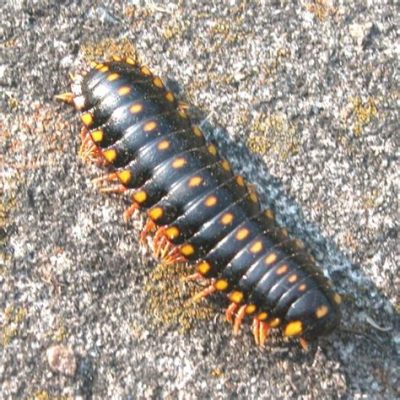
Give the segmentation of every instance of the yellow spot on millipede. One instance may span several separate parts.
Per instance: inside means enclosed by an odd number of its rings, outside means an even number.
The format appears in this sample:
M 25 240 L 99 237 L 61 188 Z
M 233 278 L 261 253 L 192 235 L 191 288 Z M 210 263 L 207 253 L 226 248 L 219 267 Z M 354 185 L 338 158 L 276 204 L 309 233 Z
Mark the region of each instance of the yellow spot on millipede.
M 221 221 L 221 222 L 224 226 L 225 225 L 231 224 L 234 218 L 233 214 L 231 213 L 226 213 L 222 216 Z
M 238 185 L 243 187 L 245 184 L 245 182 L 242 176 L 237 176 L 236 178 L 236 182 Z
M 277 275 L 281 275 L 285 274 L 288 270 L 288 266 L 289 265 L 285 264 L 281 266 L 276 270 L 276 273 Z
M 116 159 L 117 155 L 117 153 L 115 149 L 110 149 L 103 151 L 103 155 L 106 160 L 110 163 L 111 163 Z
M 172 166 L 174 169 L 178 169 L 181 168 L 186 165 L 187 162 L 185 158 L 181 157 L 176 159 L 172 162 Z
M 122 96 L 129 94 L 131 90 L 131 88 L 127 86 L 123 86 L 118 89 L 118 94 Z
M 143 109 L 143 105 L 140 103 L 135 103 L 137 104 L 133 104 L 130 108 L 130 111 L 131 113 L 136 114 L 142 111 Z
M 266 265 L 269 266 L 273 264 L 275 261 L 276 263 L 277 258 L 277 254 L 273 252 L 269 254 L 265 257 L 265 261 L 264 259 Z
M 303 327 L 302 322 L 297 320 L 298 321 L 293 321 L 288 324 L 284 329 L 284 336 L 294 336 L 299 334 L 302 333 L 303 329 Z
M 143 129 L 145 132 L 149 132 L 153 130 L 157 127 L 157 123 L 155 121 L 152 121 L 148 122 L 144 125 Z
M 141 190 L 141 191 L 136 192 L 133 196 L 133 198 L 136 202 L 140 204 L 141 203 L 145 202 L 147 200 L 147 196 L 148 197 L 146 192 Z
M 211 267 L 211 265 L 206 261 L 201 261 L 197 266 L 197 270 L 200 274 L 205 275 L 210 271 Z
M 243 300 L 244 296 L 243 292 L 239 291 L 232 291 L 228 296 L 229 300 L 235 303 L 239 303 Z
M 318 319 L 325 317 L 328 313 L 329 310 L 327 306 L 326 305 L 322 305 L 316 309 L 315 314 Z
M 271 328 L 275 328 L 279 326 L 281 322 L 280 318 L 276 318 L 272 320 L 269 324 Z
M 132 178 L 132 174 L 130 170 L 120 170 L 122 171 L 117 171 L 117 175 L 120 181 L 125 184 L 128 184 Z
M 264 214 L 268 219 L 273 220 L 274 218 L 274 214 L 272 210 L 268 209 L 264 211 Z
M 289 283 L 293 283 L 297 281 L 298 279 L 298 278 L 297 274 L 293 274 L 289 276 L 288 281 Z
M 264 312 L 262 312 L 258 314 L 257 319 L 261 321 L 262 321 L 268 318 L 268 313 Z
M 219 291 L 223 291 L 227 289 L 229 285 L 227 280 L 223 279 L 220 279 L 216 281 L 214 285 L 215 289 Z
M 91 113 L 85 113 L 81 115 L 81 119 L 83 123 L 87 126 L 89 126 L 93 124 L 93 115 L 92 117 Z
M 227 160 L 223 160 L 221 163 L 222 168 L 227 171 L 230 171 L 231 168 L 229 162 Z
M 181 254 L 185 256 L 190 256 L 194 254 L 195 250 L 193 246 L 194 245 L 189 244 L 185 244 L 181 246 L 180 249 Z
M 163 209 L 160 207 L 156 207 L 152 209 L 151 209 L 148 214 L 151 219 L 155 221 L 162 217 L 164 213 Z
M 212 195 L 208 197 L 207 198 L 204 203 L 206 207 L 212 207 L 217 204 L 217 200 L 218 201 L 216 196 Z
M 306 284 L 301 284 L 298 289 L 300 292 L 304 292 L 306 289 Z
M 175 239 L 176 238 L 180 235 L 180 232 L 178 228 L 174 226 L 168 227 L 165 233 L 168 239 L 171 240 Z
M 240 228 L 236 234 L 236 239 L 238 240 L 242 240 L 246 238 L 249 234 L 250 233 L 248 229 L 246 228 Z
M 246 314 L 250 314 L 254 313 L 257 309 L 256 305 L 252 304 L 250 304 L 246 306 L 245 311 Z
M 259 252 L 263 249 L 263 245 L 261 241 L 256 241 L 250 248 L 250 252 L 254 254 Z
M 93 141 L 96 143 L 101 143 L 103 140 L 104 135 L 102 130 L 96 130 L 92 132 L 91 131 L 91 136 Z
M 100 68 L 100 72 L 103 72 L 104 73 L 109 71 L 109 67 L 108 66 L 104 66 Z
M 182 118 L 187 118 L 187 112 L 186 114 L 185 110 L 179 109 L 178 111 L 178 115 Z
M 163 89 L 164 85 L 162 81 L 159 77 L 155 77 L 153 80 L 153 84 L 157 87 L 161 89 L 162 87 Z
M 188 182 L 189 187 L 194 188 L 192 187 L 197 187 L 203 182 L 203 178 L 200 176 L 195 176 L 191 178 L 190 177 L 189 184 Z
M 152 75 L 151 71 L 150 70 L 147 66 L 142 66 L 140 69 L 140 71 L 143 75 L 148 76 Z
M 119 78 L 119 74 L 117 73 L 113 73 L 111 74 L 107 77 L 108 82 L 109 81 L 114 81 L 118 79 Z
M 198 126 L 193 126 L 192 130 L 194 134 L 198 137 L 202 137 L 203 136 L 202 132 Z
M 335 293 L 333 297 L 334 300 L 336 304 L 339 304 L 337 305 L 341 304 L 342 300 L 341 296 L 337 293 Z
M 166 93 L 165 97 L 167 101 L 172 102 L 176 99 L 175 98 L 172 92 L 170 92 L 170 91 Z
M 258 201 L 258 197 L 256 193 L 254 192 L 253 191 L 250 195 L 250 200 L 255 203 L 259 202 Z
M 217 152 L 217 148 L 212 144 L 208 145 L 208 152 L 214 156 L 216 156 Z
M 170 146 L 170 145 L 169 141 L 165 140 L 164 140 L 160 142 L 157 147 L 160 150 L 165 150 L 169 148 Z

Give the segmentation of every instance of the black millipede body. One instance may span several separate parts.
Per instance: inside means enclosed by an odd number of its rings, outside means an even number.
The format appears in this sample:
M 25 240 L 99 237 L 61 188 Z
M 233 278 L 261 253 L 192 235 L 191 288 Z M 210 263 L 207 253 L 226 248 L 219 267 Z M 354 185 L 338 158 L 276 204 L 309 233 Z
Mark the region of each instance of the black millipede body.
M 261 211 L 256 192 L 241 177 L 233 175 L 229 162 L 220 158 L 215 146 L 206 142 L 200 128 L 192 125 L 184 109 L 180 107 L 173 93 L 167 90 L 159 77 L 155 77 L 146 66 L 141 66 L 129 59 L 115 57 L 112 62 L 92 63 L 92 69 L 73 84 L 73 93 L 58 97 L 71 102 L 82 112 L 83 132 L 83 154 L 104 162 L 110 169 L 110 174 L 105 179 L 119 183 L 115 191 L 129 191 L 133 203 L 131 210 L 138 208 L 147 210 L 148 221 L 144 232 L 155 231 L 154 241 L 155 253 L 167 262 L 187 261 L 196 264 L 197 276 L 210 279 L 210 285 L 199 297 L 217 291 L 226 292 L 231 303 L 227 311 L 228 321 L 233 319 L 236 331 L 244 317 L 249 316 L 253 319 L 253 333 L 258 344 L 264 344 L 269 328 L 281 327 L 284 336 L 297 336 L 305 340 L 329 333 L 338 325 L 340 318 L 340 296 L 332 291 L 329 284 L 306 251 L 301 241 L 291 238 L 285 229 L 276 225 L 273 214 L 270 210 Z

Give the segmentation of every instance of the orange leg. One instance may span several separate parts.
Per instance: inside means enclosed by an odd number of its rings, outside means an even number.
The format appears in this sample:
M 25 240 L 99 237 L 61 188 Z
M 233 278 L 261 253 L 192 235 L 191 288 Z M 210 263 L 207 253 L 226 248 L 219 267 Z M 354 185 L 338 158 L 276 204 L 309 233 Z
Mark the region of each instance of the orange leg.
M 252 331 L 256 344 L 261 347 L 265 347 L 264 346 L 267 340 L 269 331 L 269 326 L 267 323 L 256 318 L 253 318 L 252 329 Z
M 199 272 L 196 272 L 192 274 L 181 278 L 181 281 L 186 282 L 200 280 L 204 278 Z
M 246 314 L 245 309 L 246 311 L 246 305 L 242 305 L 239 309 L 239 310 L 234 321 L 233 330 L 234 335 L 236 335 L 239 333 L 240 327 L 244 318 Z
M 95 146 L 93 142 L 91 137 L 86 128 L 83 128 L 81 131 L 81 141 L 82 139 L 81 145 L 79 150 L 78 155 L 83 158 L 83 157 L 89 150 L 90 149 Z
M 55 96 L 56 99 L 64 102 L 68 104 L 73 105 L 73 101 L 75 96 L 74 95 L 72 92 L 69 92 L 65 93 L 59 94 Z
M 154 256 L 160 259 L 167 265 L 169 265 L 181 262 L 187 262 L 186 258 L 180 253 L 179 249 L 166 238 L 165 233 L 166 227 L 159 227 L 155 233 L 153 240 L 153 248 Z
M 102 153 L 99 149 L 95 144 L 89 142 L 89 139 L 85 139 L 85 143 L 82 143 L 79 153 L 80 158 L 85 162 L 95 162 L 99 165 L 101 165 L 105 163 Z M 83 145 L 84 146 L 88 147 L 82 149 Z M 86 144 L 87 141 L 90 144 Z
M 303 350 L 308 351 L 309 347 L 309 343 L 303 338 L 301 337 L 299 340 L 300 346 L 301 346 Z
M 119 185 L 113 186 L 103 187 L 98 190 L 102 193 L 110 194 L 111 193 L 115 193 L 120 194 L 125 192 L 128 190 L 124 185 L 120 184 Z
M 147 218 L 146 223 L 140 235 L 140 242 L 144 245 L 146 241 L 146 237 L 156 228 L 156 224 L 149 218 Z
M 103 184 L 105 182 L 113 182 L 118 181 L 118 177 L 116 173 L 108 173 L 108 174 L 92 179 L 92 183 L 96 184 L 97 185 Z
M 252 332 L 257 346 L 261 345 L 260 344 L 260 339 L 259 335 L 260 327 L 260 322 L 257 318 L 253 318 L 252 328 Z
M 197 302 L 203 298 L 204 298 L 214 293 L 216 290 L 213 284 L 209 286 L 202 291 L 193 296 L 191 300 L 194 302 Z
M 226 310 L 225 314 L 226 318 L 227 321 L 232 324 L 233 322 L 233 316 L 236 312 L 238 308 L 238 305 L 235 303 L 231 303 Z
M 159 228 L 158 228 L 154 236 L 153 241 L 153 246 L 155 250 L 158 246 L 161 239 L 164 238 L 164 234 L 166 230 L 166 228 L 165 227 L 161 227 Z
M 80 134 L 81 141 L 82 141 L 86 138 L 85 137 L 89 135 L 88 132 L 88 130 L 86 126 L 82 126 Z
M 131 217 L 139 207 L 140 206 L 136 203 L 134 203 L 126 209 L 123 214 L 123 218 L 125 223 L 127 223 Z
M 154 254 L 157 258 L 161 258 L 165 257 L 172 247 L 172 245 L 167 239 L 165 236 L 165 232 L 166 228 L 165 227 L 162 227 L 158 228 L 154 236 L 153 240 L 153 244 Z
M 269 326 L 266 322 L 262 321 L 260 321 L 259 334 L 259 345 L 263 348 L 268 338 L 269 332 Z
M 93 179 L 92 182 L 98 186 L 102 185 L 104 185 L 98 189 L 102 193 L 122 193 L 128 190 L 124 185 L 120 184 L 112 186 L 111 183 L 118 182 L 118 177 L 116 173 L 110 173 L 103 176 Z
M 154 256 L 157 258 L 164 258 L 166 255 L 171 249 L 171 245 L 169 241 L 162 235 L 157 235 L 158 231 L 153 240 L 153 248 Z
M 168 241 L 168 243 L 167 247 L 171 249 L 165 254 L 166 255 L 161 257 L 163 261 L 166 265 L 171 265 L 177 263 L 184 262 L 187 260 L 180 253 L 178 248 L 173 246 Z

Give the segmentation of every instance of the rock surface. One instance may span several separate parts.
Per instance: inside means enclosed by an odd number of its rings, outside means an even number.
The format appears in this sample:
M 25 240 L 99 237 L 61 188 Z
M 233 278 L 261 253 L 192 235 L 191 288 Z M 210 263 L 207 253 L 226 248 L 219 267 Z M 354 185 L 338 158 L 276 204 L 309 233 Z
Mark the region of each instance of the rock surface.
M 0 293 L 0 398 L 65 398 L 178 399 L 399 398 L 399 204 L 399 2 L 323 1 L 243 1 L 149 2 L 32 1 L 16 2 L 8 0 L 0 6 L 2 21 L 0 25 L 0 122 L 2 187 Z M 84 165 L 77 157 L 79 123 L 74 111 L 54 101 L 54 94 L 68 90 L 68 73 L 76 73 L 86 59 L 100 57 L 117 43 L 120 48 L 137 49 L 139 55 L 183 100 L 196 107 L 192 112 L 237 170 L 258 187 L 263 203 L 273 208 L 279 221 L 305 242 L 344 299 L 342 327 L 304 354 L 296 344 L 274 337 L 263 352 L 255 347 L 247 323 L 238 337 L 233 337 L 219 310 L 194 312 L 189 325 L 180 314 L 179 289 L 162 274 L 154 274 L 155 260 L 138 245 L 139 219 L 127 226 L 122 222 L 123 198 L 98 194 L 90 180 L 99 174 L 95 166 Z M 45 352 L 56 344 L 73 350 L 77 362 L 75 374 L 60 374 L 51 370 Z M 202 306 L 219 308 L 220 304 L 212 301 Z

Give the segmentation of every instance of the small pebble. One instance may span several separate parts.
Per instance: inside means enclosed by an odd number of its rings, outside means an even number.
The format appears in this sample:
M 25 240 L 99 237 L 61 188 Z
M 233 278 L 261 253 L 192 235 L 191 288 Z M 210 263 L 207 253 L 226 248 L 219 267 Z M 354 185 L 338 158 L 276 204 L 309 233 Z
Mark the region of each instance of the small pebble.
M 50 347 L 47 351 L 47 359 L 51 370 L 62 374 L 68 376 L 74 376 L 76 371 L 77 364 L 75 355 L 71 348 L 63 345 L 57 345 Z

